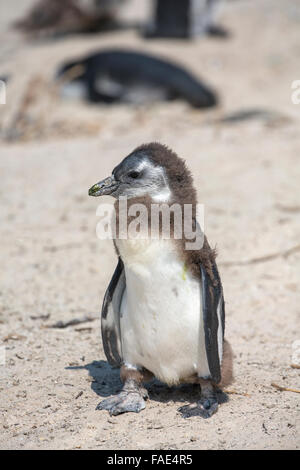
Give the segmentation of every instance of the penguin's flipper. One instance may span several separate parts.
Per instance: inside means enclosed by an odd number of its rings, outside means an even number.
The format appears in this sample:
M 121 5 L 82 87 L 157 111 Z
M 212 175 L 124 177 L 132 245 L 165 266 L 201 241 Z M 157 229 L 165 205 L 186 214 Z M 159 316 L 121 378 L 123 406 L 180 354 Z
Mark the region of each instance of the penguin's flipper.
M 208 365 L 210 373 L 210 379 L 216 384 L 220 382 L 221 378 L 221 366 L 223 350 L 223 344 L 225 324 L 225 313 L 222 286 L 216 263 L 213 260 L 212 265 L 211 273 L 209 273 L 202 263 L 200 264 L 201 272 L 202 307 L 203 311 L 203 320 L 205 340 L 205 346 Z
M 120 327 L 120 308 L 123 295 L 126 285 L 124 266 L 120 257 L 119 256 L 118 264 L 105 294 L 102 307 L 101 320 L 101 328 L 104 351 L 108 361 L 113 366 L 120 367 L 122 363 L 122 353 Z

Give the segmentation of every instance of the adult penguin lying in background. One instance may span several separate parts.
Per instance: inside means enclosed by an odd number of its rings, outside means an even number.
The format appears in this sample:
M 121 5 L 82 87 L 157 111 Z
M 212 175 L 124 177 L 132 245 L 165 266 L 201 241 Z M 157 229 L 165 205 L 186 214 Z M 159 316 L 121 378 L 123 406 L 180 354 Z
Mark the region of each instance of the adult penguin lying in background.
M 121 379 L 124 383 L 123 389 L 118 395 L 104 400 L 98 405 L 98 409 L 104 409 L 115 415 L 126 412 L 138 412 L 145 408 L 146 391 L 142 385 L 154 376 L 166 384 L 192 383 L 199 384 L 199 400 L 195 406 L 190 405 L 179 408 L 184 417 L 199 415 L 207 419 L 218 409 L 216 387 L 230 383 L 232 376 L 232 357 L 230 345 L 224 340 L 225 314 L 222 285 L 215 260 L 215 254 L 204 236 L 202 248 L 187 249 L 185 235 L 181 238 L 155 239 L 141 229 L 140 237 L 124 237 L 122 233 L 117 234 L 115 245 L 118 256 L 118 264 L 105 295 L 102 310 L 102 335 L 104 350 L 109 364 L 121 367 Z M 128 205 L 128 213 L 133 204 L 143 204 L 150 218 L 151 204 L 178 204 L 182 209 L 186 203 L 192 206 L 193 225 L 197 228 L 197 233 L 203 235 L 196 219 L 196 193 L 191 175 L 184 161 L 168 148 L 158 143 L 151 143 L 137 148 L 114 169 L 111 176 L 93 186 L 89 191 L 90 196 L 111 195 L 117 199 L 115 206 L 118 215 L 119 198 L 126 198 Z M 119 217 L 117 227 L 122 226 Z M 174 222 L 170 222 L 173 234 Z M 150 219 L 148 227 L 152 228 Z
M 139 104 L 165 100 L 172 100 L 179 98 L 186 100 L 192 106 L 198 108 L 214 107 L 217 103 L 217 95 L 205 84 L 183 68 L 173 63 L 148 54 L 125 50 L 111 49 L 90 55 L 63 65 L 58 72 L 57 77 L 62 83 L 62 95 L 82 94 L 91 102 L 114 103 L 118 102 Z

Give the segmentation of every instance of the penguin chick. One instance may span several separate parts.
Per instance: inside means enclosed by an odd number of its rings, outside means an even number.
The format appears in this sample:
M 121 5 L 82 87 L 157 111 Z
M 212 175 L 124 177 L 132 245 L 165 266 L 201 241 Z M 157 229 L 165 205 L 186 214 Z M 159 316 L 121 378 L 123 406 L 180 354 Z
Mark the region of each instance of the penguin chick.
M 179 410 L 184 417 L 199 415 L 205 419 L 213 415 L 218 407 L 216 387 L 228 384 L 232 378 L 232 356 L 229 344 L 224 340 L 225 314 L 222 285 L 215 260 L 215 252 L 211 249 L 196 220 L 196 194 L 191 174 L 183 160 L 167 147 L 158 143 L 151 143 L 137 148 L 113 170 L 112 175 L 90 188 L 89 195 L 94 196 L 110 195 L 116 198 L 117 234 L 114 241 L 118 257 L 118 264 L 104 297 L 101 319 L 101 327 L 104 350 L 109 363 L 120 368 L 121 379 L 124 384 L 123 390 L 118 395 L 101 401 L 96 409 L 106 409 L 113 415 L 131 411 L 138 412 L 145 408 L 146 391 L 142 384 L 154 377 L 169 385 L 184 383 L 196 383 L 200 385 L 199 400 L 196 405 L 183 406 Z M 203 234 L 201 247 L 187 249 L 187 242 L 191 237 L 191 233 L 184 233 L 180 239 L 175 237 L 175 215 L 169 219 L 170 237 L 164 237 L 160 226 L 159 237 L 154 238 L 148 228 L 153 222 L 151 210 L 154 204 L 171 208 L 175 204 L 183 210 L 188 204 L 192 207 L 191 216 L 195 235 Z M 126 200 L 129 214 L 134 204 L 144 205 L 149 226 L 142 228 L 138 236 L 134 236 L 128 232 L 126 238 L 120 229 L 121 221 L 118 216 L 121 200 Z M 128 217 L 126 223 L 128 228 L 132 218 Z

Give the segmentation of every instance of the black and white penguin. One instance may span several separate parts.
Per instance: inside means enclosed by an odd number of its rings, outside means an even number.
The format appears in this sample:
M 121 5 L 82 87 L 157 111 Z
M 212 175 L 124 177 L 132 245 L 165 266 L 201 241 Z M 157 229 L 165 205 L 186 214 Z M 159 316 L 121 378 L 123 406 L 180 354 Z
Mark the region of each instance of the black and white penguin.
M 184 417 L 199 415 L 205 418 L 209 417 L 218 409 L 217 388 L 229 383 L 232 378 L 232 355 L 229 343 L 224 340 L 225 312 L 222 286 L 215 260 L 215 252 L 210 247 L 205 237 L 201 249 L 186 249 L 186 235 L 179 239 L 158 237 L 154 239 L 147 233 L 125 239 L 119 232 L 114 242 L 118 256 L 118 264 L 104 297 L 101 322 L 104 350 L 109 364 L 120 367 L 121 380 L 124 384 L 122 391 L 116 396 L 103 400 L 96 408 L 108 410 L 112 416 L 129 411 L 138 412 L 145 408 L 146 391 L 142 385 L 154 376 L 166 384 L 195 383 L 200 385 L 198 405 L 190 405 L 179 408 Z M 121 199 L 125 198 L 130 208 L 134 204 L 143 204 L 151 215 L 151 205 L 156 204 L 178 205 L 183 208 L 186 203 L 193 206 L 192 214 L 194 225 L 200 230 L 196 220 L 196 194 L 191 174 L 183 160 L 167 147 L 158 143 L 151 143 L 137 148 L 113 170 L 112 175 L 91 187 L 88 195 L 95 196 L 110 195 L 116 198 L 116 214 Z
M 74 61 L 63 64 L 59 69 L 56 77 L 62 85 L 61 94 L 65 96 L 83 96 L 89 101 L 95 103 L 119 103 L 148 104 L 157 101 L 169 101 L 177 99 L 184 99 L 192 106 L 196 108 L 208 108 L 217 105 L 218 101 L 217 93 L 212 89 L 201 79 L 197 77 L 180 65 L 151 54 L 125 49 L 102 49 L 100 51 Z
M 154 12 L 152 20 L 147 26 L 144 35 L 149 38 L 192 38 L 206 34 L 214 36 L 218 36 L 224 38 L 228 36 L 228 32 L 222 27 L 217 25 L 215 22 L 221 1 L 219 0 L 154 0 Z

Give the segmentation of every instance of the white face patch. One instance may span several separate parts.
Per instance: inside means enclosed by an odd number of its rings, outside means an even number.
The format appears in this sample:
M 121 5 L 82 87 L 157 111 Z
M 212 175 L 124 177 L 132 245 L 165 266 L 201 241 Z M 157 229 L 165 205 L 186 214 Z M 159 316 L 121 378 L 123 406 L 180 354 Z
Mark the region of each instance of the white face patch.
M 171 191 L 167 179 L 166 173 L 164 168 L 160 166 L 153 165 L 150 161 L 145 159 L 138 166 L 135 170 L 143 173 L 139 181 L 142 185 L 133 186 L 127 189 L 122 193 L 129 198 L 139 197 L 143 196 L 148 195 L 152 198 L 155 203 L 159 203 L 168 202 L 171 196 Z
M 168 187 L 153 195 L 152 196 L 153 201 L 157 203 L 161 203 L 165 202 L 165 203 L 169 201 L 171 194 L 169 187 Z
M 149 162 L 145 160 L 142 160 L 139 165 L 135 168 L 136 171 L 140 171 L 140 172 L 145 168 L 148 166 L 149 166 Z
M 168 184 L 167 179 L 165 172 L 165 171 L 162 167 L 158 167 L 158 168 L 162 174 L 162 179 L 163 177 L 164 184 L 163 188 L 156 193 L 155 192 L 152 196 L 153 201 L 157 203 L 168 202 L 170 198 L 171 194 L 171 192 Z

